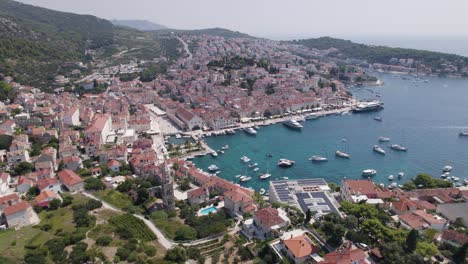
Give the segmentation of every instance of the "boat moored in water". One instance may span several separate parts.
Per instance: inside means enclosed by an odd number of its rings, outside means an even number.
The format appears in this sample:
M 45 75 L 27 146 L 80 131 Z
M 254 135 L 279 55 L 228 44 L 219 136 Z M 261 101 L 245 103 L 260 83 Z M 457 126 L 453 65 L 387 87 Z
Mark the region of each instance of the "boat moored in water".
M 448 165 L 444 166 L 444 167 L 442 171 L 445 172 L 450 172 L 452 170 L 452 166 Z
M 292 167 L 295 163 L 296 162 L 291 160 L 285 159 L 279 159 L 277 165 L 280 167 L 286 167 L 284 168 Z
M 378 141 L 381 142 L 389 142 L 391 139 L 387 137 L 379 137 Z
M 349 159 L 350 157 L 350 155 L 341 151 L 337 150 L 335 153 L 337 157 Z
M 212 156 L 213 157 L 217 157 L 218 155 L 219 154 L 215 151 L 214 151 L 210 153 Z
M 460 133 L 459 131 L 459 136 L 464 137 L 468 137 L 468 131 L 461 131 Z
M 381 117 L 374 117 L 374 120 L 382 122 L 380 121 L 383 121 L 383 118 Z
M 405 175 L 405 173 L 403 172 L 399 172 L 398 175 L 398 179 L 400 179 L 404 177 Z
M 252 163 L 254 164 L 249 164 L 248 167 L 250 168 L 258 166 L 258 163 Z
M 266 191 L 264 188 L 261 188 L 259 192 L 260 195 L 264 195 Z
M 299 122 L 294 119 L 289 119 L 291 120 L 284 121 L 283 124 L 284 125 L 287 127 L 294 129 L 298 129 L 298 130 L 303 128 L 303 127 Z
M 378 153 L 384 155 L 387 153 L 379 146 L 377 145 L 374 145 L 373 150 Z
M 240 181 L 242 182 L 246 182 L 251 180 L 251 177 L 245 176 L 240 176 Z
M 242 158 L 241 156 L 241 161 L 243 161 L 245 163 L 250 162 L 250 158 L 246 157 L 248 156 L 243 156 Z
M 267 179 L 271 177 L 271 174 L 267 173 L 261 175 L 258 177 L 262 180 Z
M 389 175 L 388 180 L 392 181 L 394 179 L 394 175 Z
M 311 157 L 310 156 L 309 160 L 315 162 L 324 162 L 328 161 L 328 158 L 316 155 L 315 155 Z
M 362 171 L 362 176 L 373 176 L 377 174 L 377 171 L 374 169 L 367 169 Z
M 397 144 L 393 144 L 389 146 L 391 147 L 390 148 L 397 151 L 405 151 L 403 152 L 407 151 L 407 148 Z
M 214 172 L 212 171 L 217 171 L 220 169 L 215 165 L 213 164 L 209 166 L 208 169 L 209 171 Z
M 243 129 L 247 134 L 252 135 L 256 135 L 257 133 L 257 132 L 254 128 L 250 127 L 247 127 Z
M 357 113 L 361 112 L 365 112 L 376 111 L 383 109 L 383 102 L 375 100 L 376 101 L 361 102 L 355 107 L 352 110 Z

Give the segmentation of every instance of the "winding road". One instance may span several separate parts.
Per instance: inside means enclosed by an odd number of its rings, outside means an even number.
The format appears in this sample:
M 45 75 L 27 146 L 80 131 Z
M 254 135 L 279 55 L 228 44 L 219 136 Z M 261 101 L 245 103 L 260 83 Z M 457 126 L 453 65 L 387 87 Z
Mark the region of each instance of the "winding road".
M 193 56 L 188 47 L 188 44 L 183 40 L 179 37 L 176 38 L 183 44 L 181 45 L 183 45 L 186 52 L 189 56 L 187 59 L 190 60 L 192 60 Z

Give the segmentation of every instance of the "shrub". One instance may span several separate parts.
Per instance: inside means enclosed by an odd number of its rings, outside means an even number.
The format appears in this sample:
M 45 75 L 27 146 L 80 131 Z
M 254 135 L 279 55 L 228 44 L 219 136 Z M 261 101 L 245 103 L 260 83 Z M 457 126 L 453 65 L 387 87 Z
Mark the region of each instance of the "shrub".
M 96 241 L 96 244 L 100 246 L 107 246 L 112 242 L 112 238 L 109 236 L 101 236 L 103 237 L 99 237 Z

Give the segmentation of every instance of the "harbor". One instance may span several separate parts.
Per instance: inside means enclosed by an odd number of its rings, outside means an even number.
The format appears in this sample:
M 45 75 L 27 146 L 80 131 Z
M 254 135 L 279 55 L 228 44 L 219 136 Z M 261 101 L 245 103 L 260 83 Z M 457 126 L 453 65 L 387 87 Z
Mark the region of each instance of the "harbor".
M 372 169 L 376 171 L 372 179 L 387 186 L 394 183 L 399 185 L 420 173 L 428 173 L 440 179 L 444 165 L 453 166 L 452 174 L 463 183 L 468 169 L 468 149 L 462 145 L 468 143 L 467 137 L 459 136 L 460 131 L 466 130 L 468 122 L 465 115 L 465 103 L 462 95 L 468 96 L 465 86 L 466 80 L 432 78 L 423 86 L 415 85 L 415 82 L 390 75 L 382 75 L 386 85 L 379 87 L 361 87 L 351 88 L 351 92 L 359 99 L 376 99 L 376 93 L 380 95 L 379 99 L 385 102 L 385 110 L 373 112 L 347 114 L 351 109 L 334 110 L 319 118 L 300 122 L 303 127 L 300 131 L 285 126 L 281 123 L 294 117 L 288 117 L 242 124 L 242 127 L 260 126 L 255 137 L 239 129 L 234 135 L 204 136 L 204 140 L 212 150 L 218 150 L 227 143 L 231 148 L 216 157 L 209 155 L 194 158 L 192 162 L 206 171 L 208 166 L 214 164 L 219 167 L 218 176 L 256 189 L 268 188 L 268 180 L 260 180 L 260 175 L 266 173 L 271 174 L 270 180 L 313 178 L 323 178 L 330 182 L 339 183 L 344 177 L 358 179 L 367 178 L 362 176 L 363 170 Z M 295 164 L 289 168 L 277 167 L 277 161 L 282 158 L 294 160 Z M 445 102 L 450 102 L 445 109 L 432 110 L 431 104 L 440 104 L 439 97 Z M 326 158 L 326 162 L 315 162 L 308 159 L 314 156 Z M 240 182 L 236 175 L 244 175 L 252 178 L 248 181 Z M 378 145 L 386 153 L 384 155 L 373 150 L 374 145 Z M 247 166 L 252 163 L 258 163 L 259 170 L 255 171 Z M 246 155 L 251 161 L 247 165 L 239 160 Z M 336 154 L 337 149 L 350 157 L 344 158 Z M 412 99 L 424 96 L 428 97 L 417 101 Z M 375 117 L 382 117 L 382 121 L 376 122 Z M 394 179 L 390 182 L 389 175 L 394 175 Z M 396 177 L 402 172 L 405 177 Z

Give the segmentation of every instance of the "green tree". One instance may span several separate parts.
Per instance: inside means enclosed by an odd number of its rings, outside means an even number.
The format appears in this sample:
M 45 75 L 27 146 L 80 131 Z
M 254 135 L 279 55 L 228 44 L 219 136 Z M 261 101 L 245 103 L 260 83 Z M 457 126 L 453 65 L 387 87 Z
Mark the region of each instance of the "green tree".
M 34 167 L 34 165 L 28 162 L 21 162 L 15 166 L 13 170 L 15 175 L 21 175 L 29 173 L 33 171 Z
M 437 247 L 434 243 L 430 243 L 422 241 L 417 243 L 416 252 L 417 252 L 424 257 L 429 257 L 429 258 L 439 253 L 439 251 Z
M 306 212 L 305 223 L 306 224 L 308 224 L 310 221 L 312 217 L 312 213 L 309 208 Z
M 406 251 L 411 253 L 415 251 L 417 246 L 418 240 L 418 231 L 414 229 L 412 229 L 408 234 L 406 240 Z
M 48 206 L 49 210 L 55 210 L 59 208 L 61 204 L 61 200 L 55 198 L 50 201 Z
M 183 178 L 180 185 L 180 189 L 183 191 L 186 191 L 190 189 L 191 188 L 190 183 L 190 182 L 189 178 L 185 177 L 186 178 Z
M 461 247 L 457 249 L 453 255 L 453 261 L 457 264 L 465 264 L 466 262 L 466 258 L 468 257 L 467 252 L 468 254 L 468 241 L 461 246 Z
M 166 260 L 178 263 L 184 263 L 188 258 L 187 253 L 185 248 L 178 246 L 168 250 L 165 257 Z
M 197 237 L 197 233 L 195 229 L 189 226 L 183 225 L 176 230 L 174 239 L 177 241 L 192 240 L 196 239 Z

